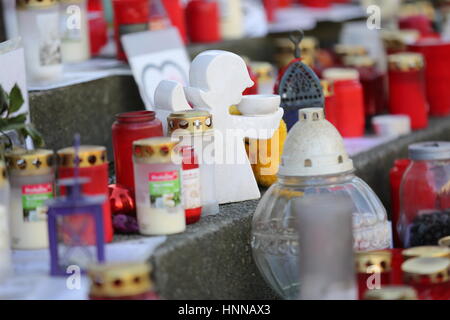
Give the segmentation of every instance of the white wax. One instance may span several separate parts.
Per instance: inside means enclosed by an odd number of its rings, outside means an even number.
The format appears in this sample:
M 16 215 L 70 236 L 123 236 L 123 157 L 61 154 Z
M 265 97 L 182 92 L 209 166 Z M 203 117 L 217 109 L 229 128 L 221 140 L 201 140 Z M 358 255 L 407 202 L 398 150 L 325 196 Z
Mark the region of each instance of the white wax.
M 242 7 L 241 0 L 219 0 L 221 21 L 220 20 L 221 30 L 221 34 L 223 39 L 232 39 L 241 38 L 244 32 Z
M 168 235 L 182 232 L 186 229 L 185 214 L 184 209 L 181 207 L 176 208 L 170 212 L 166 209 L 153 208 L 146 204 L 142 203 L 137 203 L 137 211 L 140 233 L 146 235 Z
M 61 48 L 63 61 L 69 63 L 85 61 L 90 58 L 90 48 L 87 15 L 86 1 L 84 0 L 74 3 L 62 3 L 60 12 L 62 29 L 63 30 L 61 36 L 62 43 Z
M 47 220 L 37 221 L 25 221 L 24 219 L 22 203 L 22 193 L 20 188 L 11 188 L 11 208 L 10 212 L 11 234 L 11 244 L 13 249 L 43 249 L 48 248 L 48 231 Z
M 11 274 L 12 270 L 11 259 L 11 252 L 10 248 L 8 219 L 6 206 L 0 203 L 0 282 Z
M 30 81 L 48 81 L 58 79 L 62 74 L 61 45 L 59 30 L 59 17 L 58 6 L 45 9 L 17 10 L 19 33 L 21 37 L 25 53 L 26 66 L 27 70 L 27 75 Z

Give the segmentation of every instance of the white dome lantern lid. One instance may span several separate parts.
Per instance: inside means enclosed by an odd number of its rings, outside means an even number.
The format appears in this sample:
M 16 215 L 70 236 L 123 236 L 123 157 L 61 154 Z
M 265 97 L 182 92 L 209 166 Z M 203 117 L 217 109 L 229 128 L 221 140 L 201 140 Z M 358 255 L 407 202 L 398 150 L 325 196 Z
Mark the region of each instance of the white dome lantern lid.
M 351 171 L 354 169 L 352 160 L 349 157 L 345 149 L 342 138 L 338 131 L 329 121 L 325 119 L 323 108 L 306 108 L 299 110 L 299 120 L 291 129 L 286 139 L 279 169 L 278 175 L 283 176 L 316 176 L 337 174 Z

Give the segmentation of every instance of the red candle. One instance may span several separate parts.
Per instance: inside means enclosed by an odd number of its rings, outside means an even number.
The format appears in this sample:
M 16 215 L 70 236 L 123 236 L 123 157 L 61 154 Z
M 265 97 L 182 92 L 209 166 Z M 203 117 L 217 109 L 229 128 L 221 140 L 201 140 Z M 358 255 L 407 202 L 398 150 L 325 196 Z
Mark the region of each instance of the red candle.
M 394 167 L 391 169 L 389 174 L 390 178 L 391 205 L 391 211 L 392 215 L 391 218 L 392 222 L 394 243 L 395 247 L 401 247 L 401 243 L 398 231 L 397 226 L 399 220 L 400 212 L 400 188 L 401 182 L 403 175 L 410 163 L 410 159 L 399 159 L 394 161 Z
M 264 4 L 266 13 L 267 19 L 269 22 L 274 22 L 275 20 L 275 15 L 277 7 L 277 1 L 279 0 L 264 0 Z
M 333 0 L 299 0 L 299 3 L 308 7 L 321 8 L 329 8 L 332 4 Z
M 198 0 L 194 0 L 189 2 L 186 8 L 186 18 L 189 37 L 192 42 L 201 42 L 205 43 L 212 42 L 216 42 L 221 40 L 219 20 L 220 22 L 219 13 L 219 8 L 217 2 L 213 1 Z
M 108 26 L 104 16 L 102 1 L 100 0 L 88 0 L 88 17 L 89 29 L 90 45 L 91 55 L 95 56 L 99 54 L 101 49 L 107 44 L 108 39 L 107 32 Z
M 116 120 L 112 127 L 112 136 L 114 151 L 114 159 L 116 178 L 116 183 L 124 186 L 131 190 L 134 194 L 134 179 L 132 155 L 132 145 L 134 141 L 145 138 L 163 136 L 162 124 L 161 121 L 155 118 L 155 113 L 152 111 L 138 111 L 134 112 L 123 113 L 116 116 Z
M 115 39 L 117 51 L 117 58 L 120 60 L 126 60 L 126 56 L 122 46 L 120 38 L 122 35 L 149 30 L 149 18 L 150 20 L 149 4 L 148 0 L 113 0 L 114 18 Z
M 175 26 L 178 30 L 180 34 L 185 43 L 187 42 L 187 38 L 185 18 L 184 9 L 181 0 L 163 0 L 163 3 L 169 17 L 173 26 Z
M 389 56 L 389 72 L 388 76 L 389 80 L 389 110 L 391 114 L 404 114 L 410 117 L 412 129 L 421 129 L 427 127 L 428 123 L 428 105 L 425 96 L 425 89 L 423 69 L 424 65 L 422 55 L 414 53 L 397 53 Z
M 422 54 L 424 56 L 426 68 L 425 69 L 427 99 L 430 106 L 430 115 L 443 116 L 450 114 L 450 42 L 446 42 L 436 39 L 428 39 L 426 40 L 422 40 L 413 45 L 409 45 L 409 50 Z
M 105 242 L 111 242 L 113 238 L 113 231 L 110 204 L 108 197 L 108 175 L 109 177 L 108 163 L 106 157 L 106 148 L 99 146 L 81 146 L 78 153 L 79 161 L 79 177 L 88 178 L 88 182 L 82 185 L 83 192 L 88 195 L 97 195 L 106 196 L 103 205 L 103 218 Z M 59 163 L 58 174 L 60 179 L 69 178 L 74 177 L 75 151 L 73 147 L 58 150 Z M 87 243 L 94 243 L 95 227 L 93 222 L 86 227 L 88 231 L 83 234 L 88 238 Z M 71 217 L 73 224 L 83 222 L 77 217 Z M 66 193 L 65 187 L 60 188 L 62 196 Z
M 450 300 L 450 258 L 412 258 L 403 263 L 402 268 L 404 275 L 404 281 L 416 289 L 420 300 Z
M 336 105 L 336 101 L 334 92 L 333 83 L 330 81 L 325 80 L 321 80 L 321 84 L 322 86 L 325 99 L 325 115 L 327 120 L 329 121 L 336 127 L 338 126 L 338 122 L 337 120 L 338 114 L 338 110 Z
M 337 114 L 337 128 L 343 137 L 359 137 L 364 135 L 365 122 L 364 111 L 364 103 L 363 90 L 359 79 L 359 75 L 357 69 L 331 68 L 323 71 L 323 77 L 326 79 L 334 82 L 334 88 L 336 103 L 336 109 L 340 111 Z
M 181 148 L 183 157 L 182 167 L 183 187 L 183 195 L 186 220 L 186 224 L 191 224 L 196 222 L 200 219 L 202 211 L 201 200 L 200 177 L 200 171 L 197 157 L 192 146 L 184 146 Z
M 364 295 L 367 290 L 381 289 L 384 285 L 388 285 L 392 283 L 392 277 L 391 273 L 392 267 L 392 255 L 390 251 L 386 250 L 382 250 L 378 251 L 360 252 L 355 253 L 355 257 L 358 285 L 358 295 L 360 300 L 363 299 Z

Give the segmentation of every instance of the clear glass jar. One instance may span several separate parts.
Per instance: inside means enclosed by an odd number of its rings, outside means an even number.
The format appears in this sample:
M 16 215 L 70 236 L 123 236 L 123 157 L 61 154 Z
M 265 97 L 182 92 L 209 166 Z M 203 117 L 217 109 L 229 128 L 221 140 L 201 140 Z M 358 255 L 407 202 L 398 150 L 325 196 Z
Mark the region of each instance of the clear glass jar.
M 54 80 L 62 76 L 63 69 L 61 51 L 61 42 L 59 28 L 60 22 L 58 2 L 55 0 L 19 0 L 17 7 L 17 15 L 19 31 L 25 51 L 25 57 L 27 72 L 27 76 L 32 82 L 49 81 Z
M 46 201 L 54 197 L 54 182 L 55 178 L 53 164 L 53 151 L 49 150 L 40 149 L 31 151 L 17 150 L 6 154 L 6 159 L 9 173 L 11 189 L 11 200 L 10 216 L 12 247 L 14 249 L 44 249 L 48 247 L 47 205 Z
M 400 237 L 404 247 L 412 247 L 424 245 L 437 245 L 439 239 L 450 234 L 450 142 L 424 142 L 415 144 L 409 146 L 409 156 L 411 162 L 402 179 L 400 190 L 400 219 L 398 227 Z
M 177 154 L 174 149 L 177 143 L 168 138 L 149 138 L 136 141 L 133 144 L 134 175 L 135 181 L 135 190 L 137 214 L 140 233 L 146 235 L 165 235 L 179 233 L 184 231 L 186 227 L 186 222 L 184 209 L 182 201 L 181 164 L 181 158 L 177 158 Z
M 0 160 L 0 282 L 6 278 L 10 274 L 12 270 L 11 259 L 10 240 L 9 235 L 9 220 L 8 216 L 9 208 L 9 185 L 8 180 L 6 174 L 6 168 L 4 162 Z
M 391 247 L 391 227 L 387 217 L 386 212 L 380 201 L 366 183 L 351 172 L 341 174 L 318 177 L 287 177 L 279 176 L 278 182 L 271 187 L 264 195 L 259 204 L 254 215 L 252 225 L 252 245 L 254 258 L 261 272 L 275 290 L 284 298 L 292 299 L 297 297 L 299 285 L 298 278 L 298 267 L 297 254 L 298 246 L 296 228 L 296 213 L 294 207 L 296 199 L 309 195 L 336 193 L 354 202 L 353 223 L 354 249 L 362 251 L 384 249 Z

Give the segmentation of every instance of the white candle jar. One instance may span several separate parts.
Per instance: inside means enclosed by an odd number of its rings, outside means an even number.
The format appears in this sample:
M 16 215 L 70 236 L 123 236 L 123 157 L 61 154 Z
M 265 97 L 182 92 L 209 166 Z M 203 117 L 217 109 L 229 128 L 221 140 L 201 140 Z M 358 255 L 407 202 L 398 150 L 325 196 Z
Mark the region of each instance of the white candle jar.
M 175 139 L 180 139 L 180 146 L 192 146 L 197 156 L 200 170 L 201 199 L 202 203 L 202 216 L 217 214 L 219 213 L 219 206 L 216 193 L 215 182 L 215 165 L 214 142 L 214 134 L 212 116 L 209 112 L 197 110 L 188 110 L 170 114 L 168 118 L 168 133 Z
M 164 137 L 151 138 L 138 140 L 133 143 L 133 154 L 135 189 L 135 195 L 138 221 L 140 233 L 144 235 L 168 235 L 183 232 L 186 228 L 186 222 L 185 213 L 182 201 L 181 157 L 175 150 L 177 143 L 170 138 Z
M 90 50 L 89 35 L 87 13 L 87 4 L 86 0 L 61 0 L 60 12 L 61 22 L 61 41 L 62 59 L 64 63 L 70 63 L 81 62 L 90 59 Z
M 48 248 L 47 206 L 46 201 L 54 197 L 54 169 L 53 165 L 54 161 L 53 151 L 41 149 L 28 151 L 21 149 L 6 154 L 7 165 L 10 179 L 11 191 L 10 225 L 11 237 L 11 244 L 13 249 L 43 249 Z
M 10 275 L 12 270 L 11 259 L 11 255 L 9 233 L 9 221 L 8 217 L 9 205 L 9 184 L 7 178 L 5 165 L 3 161 L 0 161 L 0 282 Z
M 60 24 L 59 15 L 59 8 L 57 0 L 18 0 L 17 5 L 17 14 L 19 34 L 22 39 L 24 49 L 28 79 L 32 82 L 52 81 L 62 76 L 62 69 L 61 44 L 59 28 Z
M 299 265 L 298 256 L 299 252 L 298 233 L 300 228 L 296 227 L 303 222 L 297 217 L 302 216 L 298 204 L 301 200 L 304 204 L 302 210 L 309 204 L 308 212 L 312 212 L 332 195 L 351 203 L 353 242 L 352 250 L 363 251 L 386 249 L 392 247 L 391 223 L 387 218 L 386 210 L 376 195 L 366 183 L 354 174 L 353 162 L 345 151 L 342 138 L 336 129 L 325 119 L 323 108 L 306 108 L 299 111 L 299 120 L 290 131 L 285 143 L 280 167 L 278 173 L 278 182 L 272 185 L 260 200 L 252 220 L 252 248 L 255 261 L 264 278 L 280 296 L 287 299 L 296 299 L 302 285 L 299 281 Z M 326 245 L 317 234 L 316 240 Z M 344 235 L 338 234 L 335 239 L 340 239 Z M 329 214 L 336 214 L 331 208 Z

